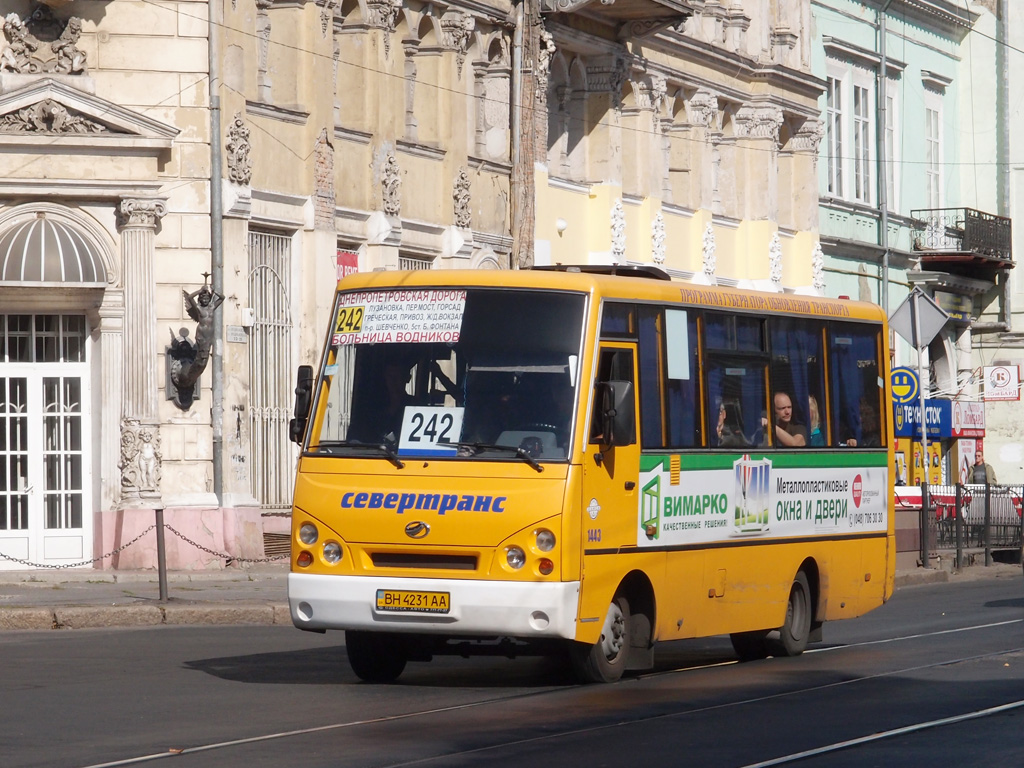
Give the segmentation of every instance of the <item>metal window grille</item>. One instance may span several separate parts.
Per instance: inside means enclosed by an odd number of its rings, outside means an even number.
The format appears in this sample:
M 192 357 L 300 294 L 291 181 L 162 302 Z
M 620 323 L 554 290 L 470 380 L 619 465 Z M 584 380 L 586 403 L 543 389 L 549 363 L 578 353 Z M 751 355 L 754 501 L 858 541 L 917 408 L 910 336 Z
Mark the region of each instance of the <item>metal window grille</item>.
M 290 308 L 291 237 L 284 235 L 250 230 L 248 238 L 249 252 L 249 302 L 254 314 L 254 325 L 250 328 L 249 351 L 250 398 L 249 403 L 249 462 L 251 491 L 264 510 L 290 509 L 292 498 L 292 452 L 289 448 L 288 429 L 293 384 L 290 373 L 293 333 Z
M 432 260 L 423 258 L 407 256 L 399 256 L 399 270 L 426 270 L 432 268 Z

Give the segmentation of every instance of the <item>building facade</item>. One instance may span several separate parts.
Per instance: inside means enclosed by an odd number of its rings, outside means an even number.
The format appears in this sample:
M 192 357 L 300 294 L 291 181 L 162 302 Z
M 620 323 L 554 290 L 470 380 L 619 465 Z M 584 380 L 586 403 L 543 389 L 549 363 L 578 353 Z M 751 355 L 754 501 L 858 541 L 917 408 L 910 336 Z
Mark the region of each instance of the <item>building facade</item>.
M 554 263 L 655 263 L 681 277 L 791 291 L 820 291 L 824 279 L 816 209 L 823 78 L 815 73 L 810 0 L 620 0 L 613 4 L 556 0 L 517 5 L 504 0 L 439 3 L 387 0 L 189 0 L 157 4 L 128 0 L 13 0 L 5 5 L 0 63 L 0 435 L 0 568 L 55 566 L 138 568 L 156 563 L 155 510 L 168 522 L 167 559 L 171 568 L 212 568 L 265 556 L 265 545 L 287 540 L 294 448 L 287 438 L 296 365 L 316 362 L 334 282 L 349 269 L 507 269 Z
M 822 274 L 814 268 L 817 242 L 816 159 L 822 128 L 817 102 L 824 83 L 811 72 L 812 44 L 810 2 L 717 2 L 710 0 L 677 6 L 557 2 L 543 15 L 542 76 L 536 162 L 536 263 L 654 263 L 681 277 L 780 290 L 813 291 Z
M 985 435 L 982 371 L 989 356 L 983 350 L 1011 329 L 1006 291 L 1013 269 L 1011 223 L 1000 155 L 1006 152 L 1005 94 L 996 86 L 1006 77 L 1006 34 L 998 3 L 957 3 L 944 0 L 894 0 L 888 4 L 855 0 L 814 0 L 815 44 L 813 69 L 827 84 L 820 101 L 826 131 L 819 158 L 820 224 L 828 295 L 844 295 L 881 304 L 892 316 L 916 287 L 951 316 L 931 337 L 921 339 L 922 355 L 903 337 L 895 333 L 893 365 L 912 383 L 900 388 L 908 401 L 895 403 L 899 473 L 904 482 L 963 482 Z M 911 439 L 922 388 L 925 400 L 940 400 L 934 412 L 950 412 L 950 417 L 930 426 L 930 448 Z

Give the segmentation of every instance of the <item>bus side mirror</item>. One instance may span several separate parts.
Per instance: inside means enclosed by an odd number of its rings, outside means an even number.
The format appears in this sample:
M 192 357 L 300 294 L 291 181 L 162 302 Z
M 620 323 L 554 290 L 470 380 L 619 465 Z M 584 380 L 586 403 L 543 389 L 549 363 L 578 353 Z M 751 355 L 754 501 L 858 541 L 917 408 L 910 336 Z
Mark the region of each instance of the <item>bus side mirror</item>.
M 628 381 L 608 381 L 600 383 L 601 411 L 601 423 L 604 439 L 603 444 L 613 446 L 633 445 L 636 441 L 635 409 L 633 383 Z
M 292 441 L 301 445 L 306 428 L 311 400 L 313 381 L 312 365 L 301 365 L 298 369 L 295 396 L 294 417 L 289 422 L 289 436 Z

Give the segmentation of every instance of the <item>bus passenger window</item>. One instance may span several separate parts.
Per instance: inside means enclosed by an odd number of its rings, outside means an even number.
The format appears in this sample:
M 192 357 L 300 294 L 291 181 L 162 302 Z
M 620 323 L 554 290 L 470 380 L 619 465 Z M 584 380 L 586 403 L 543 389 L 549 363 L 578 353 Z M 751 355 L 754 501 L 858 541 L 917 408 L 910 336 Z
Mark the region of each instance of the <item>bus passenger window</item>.
M 882 424 L 880 407 L 882 391 L 879 374 L 880 340 L 878 327 L 863 325 L 836 325 L 830 330 L 829 339 L 833 424 L 838 427 L 833 434 L 834 445 L 854 447 L 881 447 Z
M 779 447 L 824 446 L 827 441 L 827 422 L 818 404 L 825 402 L 825 362 L 823 352 L 824 324 L 810 320 L 771 316 L 768 320 L 771 349 L 771 383 L 773 394 L 773 408 L 775 417 L 774 442 Z
M 767 420 L 764 365 L 748 360 L 723 356 L 719 360 L 716 355 L 707 362 L 707 375 L 710 411 L 708 415 L 708 422 L 711 428 L 710 443 L 712 447 L 750 447 L 767 445 L 767 432 L 764 427 Z M 720 425 L 723 432 L 717 432 Z
M 639 382 L 642 446 L 647 449 L 670 448 L 690 448 L 701 444 L 701 431 L 699 401 L 699 367 L 696 313 L 684 310 L 653 307 L 639 307 Z

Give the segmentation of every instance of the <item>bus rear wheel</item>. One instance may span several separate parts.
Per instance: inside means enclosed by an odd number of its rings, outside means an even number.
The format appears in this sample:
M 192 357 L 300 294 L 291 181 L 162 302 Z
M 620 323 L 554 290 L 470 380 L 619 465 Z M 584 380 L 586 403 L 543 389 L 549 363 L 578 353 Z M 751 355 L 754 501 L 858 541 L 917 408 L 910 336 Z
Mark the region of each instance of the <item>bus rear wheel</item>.
M 599 641 L 592 645 L 573 643 L 570 648 L 570 658 L 575 672 L 579 680 L 586 683 L 609 683 L 618 681 L 623 675 L 630 649 L 631 618 L 628 601 L 622 596 L 617 596 L 612 601 L 607 612 Z
M 767 658 L 769 651 L 767 640 L 768 630 L 757 630 L 730 634 L 730 638 L 734 651 L 740 662 L 754 661 Z
M 796 656 L 801 654 L 808 646 L 812 617 L 811 592 L 807 578 L 803 571 L 799 571 L 792 585 L 787 605 L 787 611 L 784 625 L 778 630 L 779 638 L 771 642 L 770 649 L 773 656 Z
M 346 631 L 345 636 L 347 656 L 352 670 L 361 680 L 371 683 L 383 683 L 392 682 L 398 678 L 404 670 L 407 662 L 407 653 L 401 639 L 396 636 L 385 633 L 354 631 Z

